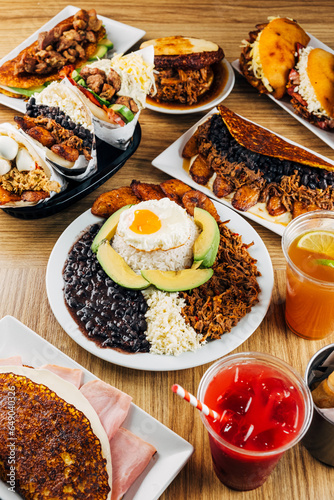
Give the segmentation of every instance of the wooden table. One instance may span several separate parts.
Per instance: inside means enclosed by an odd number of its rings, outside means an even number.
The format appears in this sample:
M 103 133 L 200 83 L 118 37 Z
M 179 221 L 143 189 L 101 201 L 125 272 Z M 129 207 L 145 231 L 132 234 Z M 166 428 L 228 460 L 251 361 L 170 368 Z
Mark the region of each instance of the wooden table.
M 141 116 L 142 140 L 137 152 L 118 173 L 97 190 L 65 211 L 45 219 L 26 221 L 14 218 L 0 210 L 0 318 L 7 314 L 15 317 L 99 377 L 132 395 L 135 403 L 195 446 L 192 458 L 162 496 L 163 500 L 266 499 L 309 499 L 328 500 L 333 497 L 334 470 L 312 458 L 300 444 L 286 453 L 263 488 L 244 493 L 229 490 L 217 480 L 212 468 L 207 436 L 197 411 L 171 393 L 171 385 L 176 382 L 195 394 L 201 377 L 209 365 L 177 372 L 154 373 L 122 368 L 101 360 L 83 350 L 64 332 L 55 319 L 48 303 L 45 286 L 45 270 L 50 253 L 57 239 L 72 221 L 91 206 L 97 195 L 113 188 L 129 184 L 132 179 L 159 183 L 169 177 L 151 166 L 151 161 L 199 119 L 202 115 L 171 116 L 146 110 Z M 231 0 L 219 1 L 211 0 L 180 2 L 176 0 L 165 2 L 144 0 L 115 2 L 99 0 L 92 2 L 71 2 L 79 7 L 88 8 L 95 7 L 99 14 L 145 30 L 147 39 L 176 34 L 185 34 L 214 41 L 223 46 L 228 62 L 238 58 L 240 42 L 257 23 L 265 21 L 268 15 L 280 15 L 297 19 L 306 30 L 334 49 L 333 25 L 334 13 L 333 0 L 293 1 L 279 0 L 275 2 Z M 275 274 L 275 284 L 270 308 L 262 324 L 236 352 L 247 351 L 268 352 L 285 360 L 303 374 L 309 359 L 316 351 L 331 341 L 334 337 L 320 341 L 308 341 L 297 337 L 286 328 L 283 313 L 285 294 L 285 269 L 280 237 L 257 224 L 252 224 L 264 241 L 271 256 Z M 333 159 L 333 150 L 272 102 L 268 97 L 259 95 L 237 75 L 235 87 L 224 103 L 233 110 L 254 121 Z M 6 54 L 68 4 L 64 1 L 2 0 L 0 23 L 0 58 Z M 0 122 L 11 121 L 16 112 L 0 105 Z

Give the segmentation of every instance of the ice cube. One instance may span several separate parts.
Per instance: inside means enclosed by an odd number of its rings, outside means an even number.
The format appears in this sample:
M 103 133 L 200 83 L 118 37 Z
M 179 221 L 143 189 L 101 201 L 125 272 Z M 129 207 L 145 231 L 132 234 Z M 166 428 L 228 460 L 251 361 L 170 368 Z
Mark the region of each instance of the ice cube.
M 271 415 L 272 420 L 282 428 L 285 432 L 290 433 L 294 432 L 297 430 L 299 418 L 299 408 L 296 402 L 292 397 L 283 399 L 282 401 L 276 401 L 273 406 L 272 410 Z
M 274 449 L 276 445 L 276 438 L 277 430 L 273 428 L 272 429 L 268 429 L 259 433 L 253 437 L 251 441 L 255 448 L 262 451 L 267 450 Z
M 217 403 L 219 404 L 220 412 L 226 409 L 231 410 L 241 415 L 245 415 L 251 405 L 254 393 L 251 388 L 245 388 L 241 387 L 228 391 L 217 399 Z
M 284 381 L 278 378 L 271 377 L 269 378 L 265 378 L 261 380 L 261 395 L 264 405 L 268 405 L 274 401 L 279 402 L 286 398 L 290 396 L 290 392 Z

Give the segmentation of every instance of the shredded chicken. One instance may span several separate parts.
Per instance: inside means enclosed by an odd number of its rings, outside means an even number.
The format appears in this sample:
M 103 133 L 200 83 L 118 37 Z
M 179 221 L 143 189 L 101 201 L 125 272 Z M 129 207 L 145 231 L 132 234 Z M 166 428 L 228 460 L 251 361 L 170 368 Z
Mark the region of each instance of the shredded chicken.
M 50 181 L 43 170 L 39 168 L 31 171 L 25 171 L 21 172 L 14 166 L 9 172 L 0 178 L 0 186 L 10 192 L 20 194 L 24 191 L 29 190 L 51 192 L 49 191 L 60 192 L 60 186 L 58 182 L 54 181 Z

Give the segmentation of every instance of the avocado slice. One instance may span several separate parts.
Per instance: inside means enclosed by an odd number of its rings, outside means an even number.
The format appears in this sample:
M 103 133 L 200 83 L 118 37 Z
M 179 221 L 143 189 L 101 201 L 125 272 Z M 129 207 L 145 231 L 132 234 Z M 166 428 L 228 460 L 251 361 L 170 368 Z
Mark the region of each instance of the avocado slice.
M 41 86 L 26 88 L 8 87 L 10 89 L 14 92 L 16 92 L 25 96 L 30 97 L 36 93 L 40 93 L 41 92 L 45 89 L 46 85 L 41 85 Z
M 198 261 L 202 260 L 202 266 L 210 269 L 215 261 L 217 254 L 220 241 L 220 234 L 218 225 L 216 221 L 209 212 L 195 206 L 194 213 L 194 222 L 203 230 L 195 241 L 194 246 L 194 261 Z
M 151 284 L 142 276 L 137 274 L 132 270 L 121 256 L 113 249 L 108 241 L 104 239 L 98 247 L 97 254 L 97 258 L 104 271 L 113 281 L 125 288 L 138 290 L 147 288 Z
M 87 60 L 90 61 L 94 61 L 94 60 L 103 58 L 105 56 L 109 49 L 108 48 L 106 45 L 98 44 L 96 52 Z
M 114 46 L 113 42 L 107 38 L 105 38 L 101 40 L 98 44 L 98 45 L 102 45 L 106 46 L 108 50 L 112 49 Z
M 112 214 L 103 225 L 93 240 L 91 248 L 94 253 L 96 253 L 100 244 L 104 240 L 111 240 L 115 234 L 117 226 L 121 213 L 133 205 L 129 204 L 121 208 Z
M 169 292 L 186 291 L 196 288 L 203 284 L 211 278 L 213 274 L 213 269 L 185 269 L 180 271 L 171 271 L 149 270 L 142 270 L 141 273 L 144 278 L 160 290 Z
M 119 104 L 113 104 L 110 106 L 108 106 L 112 109 L 117 113 L 123 118 L 125 119 L 127 123 L 131 122 L 134 118 L 135 115 L 134 114 L 127 106 Z

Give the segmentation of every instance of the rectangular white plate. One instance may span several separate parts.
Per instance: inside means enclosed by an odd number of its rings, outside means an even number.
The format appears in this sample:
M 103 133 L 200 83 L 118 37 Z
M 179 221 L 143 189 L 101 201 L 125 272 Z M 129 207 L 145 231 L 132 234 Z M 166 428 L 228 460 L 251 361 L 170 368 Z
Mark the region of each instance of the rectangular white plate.
M 110 54 L 117 53 L 124 53 L 145 35 L 145 31 L 127 25 L 102 16 L 97 12 L 98 18 L 102 20 L 106 30 L 106 37 L 113 42 L 114 46 Z M 80 10 L 79 8 L 69 5 L 60 12 L 23 42 L 14 49 L 8 54 L 0 60 L 0 66 L 6 61 L 15 57 L 24 49 L 36 41 L 40 32 L 49 30 L 63 20 L 73 15 Z M 15 110 L 25 113 L 25 100 L 13 98 L 0 94 L 0 103 Z
M 227 198 L 219 198 L 208 188 L 196 183 L 184 168 L 182 154 L 183 148 L 200 124 L 204 122 L 211 115 L 218 112 L 217 108 L 214 108 L 198 122 L 164 151 L 152 161 L 152 165 L 171 176 L 180 180 L 197 190 L 201 191 L 213 199 L 231 208 L 240 214 L 256 222 L 277 234 L 282 235 L 284 231 L 285 225 L 275 221 L 275 217 L 270 217 L 272 221 L 263 218 L 256 214 L 251 213 L 250 211 L 242 212 L 235 209 Z M 319 157 L 334 165 L 334 161 L 325 157 L 286 138 L 276 133 L 274 134 L 289 143 L 297 146 Z M 250 120 L 246 120 L 251 123 L 255 123 Z M 274 133 L 268 129 L 261 127 L 264 129 Z
M 292 105 L 288 97 L 286 96 L 279 100 L 274 97 L 270 94 L 265 94 L 271 99 L 278 105 L 286 111 L 303 125 L 307 128 L 333 149 L 334 149 L 334 128 L 332 132 L 323 130 L 310 123 L 306 120 L 296 114 Z M 334 54 L 334 50 L 329 47 L 308 33 L 310 40 L 308 46 L 315 48 L 320 48 Z M 240 74 L 242 74 L 240 68 L 239 60 L 236 60 L 231 63 L 234 69 Z
M 189 443 L 131 402 L 130 410 L 123 426 L 154 446 L 157 451 L 150 463 L 124 496 L 122 500 L 157 500 L 163 492 L 180 471 L 192 455 L 194 448 Z M 0 358 L 5 358 L 15 355 L 21 355 L 24 364 L 36 367 L 49 363 L 71 368 L 80 368 L 84 373 L 84 383 L 97 378 L 91 373 L 13 317 L 6 316 L 0 320 Z M 22 498 L 7 489 L 7 485 L 0 481 L 0 500 L 19 500 Z

